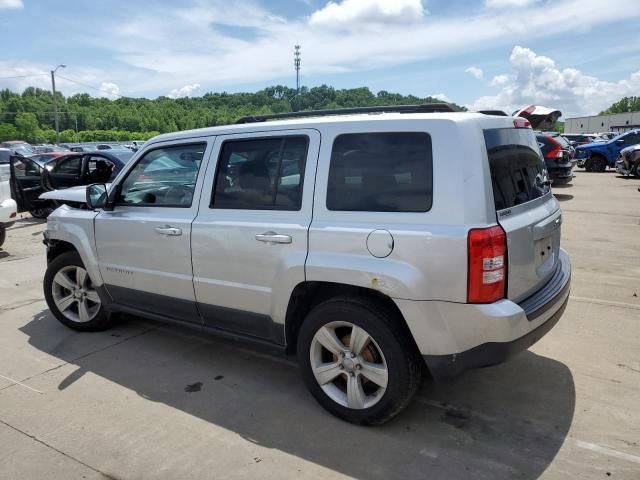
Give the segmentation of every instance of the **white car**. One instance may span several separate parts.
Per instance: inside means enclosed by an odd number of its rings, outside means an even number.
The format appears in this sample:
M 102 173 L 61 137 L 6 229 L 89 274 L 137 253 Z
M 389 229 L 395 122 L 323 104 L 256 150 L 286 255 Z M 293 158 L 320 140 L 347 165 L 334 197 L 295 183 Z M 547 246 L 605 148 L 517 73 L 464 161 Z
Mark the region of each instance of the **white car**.
M 569 300 L 571 268 L 568 254 L 560 248 L 562 212 L 551 191 L 545 164 L 528 119 L 447 111 L 438 105 L 352 109 L 244 118 L 240 124 L 161 135 L 149 141 L 122 170 L 110 187 L 98 183 L 86 188 L 86 208 L 60 207 L 48 217 L 46 236 L 48 265 L 44 278 L 45 298 L 54 317 L 72 329 L 88 331 L 108 328 L 116 311 L 198 326 L 204 331 L 278 347 L 283 353 L 297 356 L 303 380 L 318 402 L 337 417 L 359 424 L 380 424 L 402 411 L 416 391 L 426 369 L 436 380 L 455 377 L 467 369 L 497 364 L 536 342 L 556 324 Z
M 15 220 L 17 216 L 17 203 L 11 198 L 10 179 L 10 173 L 9 164 L 11 152 L 10 149 L 0 148 L 0 247 L 4 244 L 6 237 L 6 230 Z

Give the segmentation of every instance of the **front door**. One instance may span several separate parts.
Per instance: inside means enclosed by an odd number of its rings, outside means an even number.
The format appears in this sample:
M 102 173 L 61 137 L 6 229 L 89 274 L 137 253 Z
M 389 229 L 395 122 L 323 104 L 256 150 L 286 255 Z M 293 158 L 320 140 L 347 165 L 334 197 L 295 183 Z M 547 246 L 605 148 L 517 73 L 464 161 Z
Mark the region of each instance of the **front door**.
M 41 184 L 42 169 L 32 160 L 28 158 L 20 156 L 10 156 L 10 180 L 11 194 L 18 206 L 18 211 L 22 212 L 31 210 L 37 207 L 39 202 L 38 197 L 43 191 Z
M 95 234 L 100 271 L 108 292 L 117 304 L 189 322 L 200 323 L 195 304 L 191 255 L 191 224 L 196 215 L 198 203 L 194 193 L 200 190 L 203 176 L 202 163 L 208 157 L 209 138 L 155 145 L 143 154 L 114 187 L 115 205 L 112 211 L 102 211 L 95 219 Z
M 208 169 L 198 215 L 194 221 L 192 240 L 195 290 L 198 307 L 206 325 L 283 343 L 283 323 L 289 296 L 296 284 L 304 281 L 304 265 L 307 252 L 307 235 L 312 216 L 314 180 L 320 137 L 319 131 L 306 129 L 222 136 L 217 138 L 215 150 L 218 159 L 216 167 Z

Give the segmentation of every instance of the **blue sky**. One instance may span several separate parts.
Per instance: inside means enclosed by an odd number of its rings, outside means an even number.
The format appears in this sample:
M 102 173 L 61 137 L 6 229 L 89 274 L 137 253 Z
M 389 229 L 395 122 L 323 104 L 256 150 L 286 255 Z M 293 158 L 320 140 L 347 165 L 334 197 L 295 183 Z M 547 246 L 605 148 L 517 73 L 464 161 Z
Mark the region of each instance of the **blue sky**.
M 324 83 L 339 88 L 367 86 L 375 92 L 382 90 L 422 96 L 435 95 L 472 108 L 498 108 L 510 110 L 532 102 L 562 109 L 566 117 L 598 112 L 623 96 L 640 95 L 640 44 L 637 40 L 640 1 L 609 0 L 605 6 L 598 0 L 333 0 L 182 0 L 113 0 L 98 2 L 71 0 L 0 0 L 0 88 L 22 89 L 31 84 L 49 89 L 50 81 L 44 73 L 61 63 L 68 67 L 58 71 L 58 87 L 66 94 L 84 92 L 116 99 L 116 95 L 151 97 L 201 95 L 209 91 L 250 91 L 276 84 L 295 85 L 292 54 L 294 43 L 302 44 L 302 83 L 310 87 Z M 34 75 L 22 78 L 5 77 Z

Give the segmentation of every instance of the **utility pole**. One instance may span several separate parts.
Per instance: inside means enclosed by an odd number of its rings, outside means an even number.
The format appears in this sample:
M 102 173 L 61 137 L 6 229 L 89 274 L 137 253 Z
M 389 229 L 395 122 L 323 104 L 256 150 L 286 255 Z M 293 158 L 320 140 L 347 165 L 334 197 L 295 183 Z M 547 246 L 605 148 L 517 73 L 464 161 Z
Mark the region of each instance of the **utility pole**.
M 51 70 L 52 91 L 53 97 L 54 116 L 56 136 L 56 144 L 59 144 L 60 140 L 59 127 L 58 111 L 57 104 L 55 84 L 55 72 L 60 68 L 66 68 L 66 65 L 62 64 L 57 66 L 54 70 Z
M 300 49 L 301 49 L 300 45 L 295 45 L 294 50 L 294 65 L 296 72 L 296 102 L 299 106 L 300 85 L 299 80 L 299 74 L 301 62 L 301 54 Z

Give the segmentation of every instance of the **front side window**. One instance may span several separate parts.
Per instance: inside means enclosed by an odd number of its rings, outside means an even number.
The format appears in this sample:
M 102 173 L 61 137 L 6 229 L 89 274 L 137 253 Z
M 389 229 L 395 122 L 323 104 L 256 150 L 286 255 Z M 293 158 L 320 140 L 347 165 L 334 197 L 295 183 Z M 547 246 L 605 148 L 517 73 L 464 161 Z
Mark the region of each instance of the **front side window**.
M 624 144 L 629 145 L 634 145 L 640 143 L 640 133 L 631 133 L 623 137 L 624 143 Z
M 19 157 L 15 156 L 17 157 L 13 157 L 13 168 L 15 177 L 29 177 L 38 176 L 41 174 L 41 170 L 39 166 L 33 161 L 27 158 L 23 157 Z
M 334 141 L 330 164 L 326 206 L 329 210 L 346 211 L 398 212 L 425 212 L 431 209 L 432 201 L 432 158 L 431 137 L 425 132 L 391 132 L 389 133 L 364 133 L 339 135 Z
M 218 169 L 211 208 L 263 210 L 299 210 L 301 206 L 304 172 L 309 140 L 307 136 L 292 136 L 290 137 L 271 137 L 258 139 L 226 141 L 223 145 L 218 163 Z
M 191 206 L 198 174 L 206 147 L 206 143 L 193 144 L 165 147 L 153 150 L 144 155 L 131 171 L 127 175 L 122 184 L 116 203 L 121 205 L 140 206 L 185 207 Z

